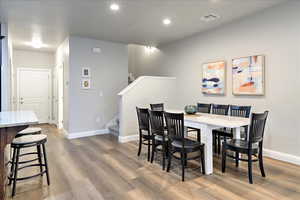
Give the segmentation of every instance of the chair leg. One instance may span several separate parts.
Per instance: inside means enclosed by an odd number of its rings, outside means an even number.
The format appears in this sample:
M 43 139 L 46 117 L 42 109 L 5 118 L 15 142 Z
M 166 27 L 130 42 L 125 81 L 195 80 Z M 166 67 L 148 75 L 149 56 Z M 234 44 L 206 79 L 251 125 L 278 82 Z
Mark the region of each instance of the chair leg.
M 235 154 L 235 159 L 236 167 L 239 167 L 239 152 L 236 151 Z
M 47 184 L 50 185 L 50 181 L 49 172 L 47 158 L 45 146 L 45 144 L 42 144 L 44 159 L 45 166 L 46 172 Z
M 148 163 L 150 161 L 151 149 L 151 142 L 150 144 L 151 139 L 148 140 L 148 146 L 147 144 L 148 148 L 148 152 L 147 157 Z
M 221 136 L 219 135 L 217 136 L 218 140 L 218 153 L 220 156 L 221 152 Z
M 44 171 L 43 170 L 43 165 L 42 167 L 43 162 L 42 164 L 42 159 L 41 148 L 39 144 L 37 147 L 38 159 L 40 167 L 40 172 Z M 43 176 L 43 174 L 40 175 Z
M 252 169 L 252 155 L 250 152 L 248 155 L 248 171 L 249 183 L 252 184 L 253 184 Z
M 200 144 L 201 142 L 201 136 L 200 129 L 197 129 L 197 140 Z
M 181 152 L 181 159 L 182 173 L 182 182 L 184 182 L 185 178 L 185 153 L 183 152 Z
M 225 173 L 226 166 L 226 162 L 227 152 L 226 147 L 224 144 L 222 147 L 222 173 Z
M 261 173 L 262 176 L 265 177 L 266 177 L 263 164 L 262 147 L 261 149 L 260 147 L 260 151 L 258 157 L 259 161 L 259 165 Z
M 172 149 L 170 143 L 169 146 L 170 144 L 168 151 L 168 161 L 167 172 L 171 171 L 170 170 L 172 157 L 173 156 L 172 153 Z
M 213 140 L 214 152 L 217 153 L 217 138 L 216 134 L 213 134 Z
M 166 154 L 165 155 L 166 149 L 166 145 L 164 142 L 162 145 L 162 152 L 163 156 L 162 165 L 162 169 L 165 170 L 165 166 Z
M 17 180 L 16 180 L 18 176 L 18 166 L 19 162 L 20 150 L 18 147 L 16 150 L 17 151 L 16 156 L 14 168 L 13 181 L 12 197 L 15 195 L 16 191 L 16 184 Z
M 142 139 L 141 134 L 140 132 L 139 141 L 139 147 L 137 156 L 140 156 L 142 145 Z
M 185 159 L 184 162 L 186 168 L 187 166 L 187 153 L 184 153 L 184 157 Z
M 153 163 L 154 158 L 154 154 L 156 150 L 155 141 L 153 138 L 152 143 L 152 150 L 151 159 L 151 163 Z
M 202 147 L 200 151 L 201 151 L 201 160 L 202 170 L 202 174 L 205 174 L 205 163 L 204 150 Z
M 11 161 L 10 176 L 9 174 L 10 178 L 13 178 L 14 174 L 14 168 L 15 164 L 13 164 L 17 161 L 15 161 L 16 157 L 16 150 L 17 149 L 13 148 L 13 156 L 11 160 Z M 12 181 L 12 179 L 9 179 L 8 185 L 11 185 Z

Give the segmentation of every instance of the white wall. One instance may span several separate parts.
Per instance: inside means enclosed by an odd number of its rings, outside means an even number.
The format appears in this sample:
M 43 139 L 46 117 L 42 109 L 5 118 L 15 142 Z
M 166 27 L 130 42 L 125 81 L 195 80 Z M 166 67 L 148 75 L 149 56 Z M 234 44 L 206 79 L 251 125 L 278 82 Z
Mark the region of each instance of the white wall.
M 13 59 L 13 63 L 15 68 L 21 67 L 40 68 L 53 68 L 55 64 L 55 60 L 54 53 L 52 52 L 35 51 L 29 50 L 14 49 Z
M 1 82 L 2 86 L 1 95 L 2 98 L 1 105 L 3 111 L 7 110 L 11 110 L 11 106 L 12 102 L 11 98 L 12 98 L 11 90 L 12 86 L 12 81 L 11 77 L 12 69 L 12 64 L 11 60 L 12 54 L 12 47 L 10 37 L 8 33 L 8 28 L 7 24 L 1 24 L 1 35 L 5 36 L 5 37 L 2 41 L 2 65 L 1 78 L 2 76 Z
M 127 45 L 90 39 L 79 37 L 70 37 L 69 43 L 70 47 L 70 77 L 69 96 L 69 134 L 90 131 L 95 131 L 105 129 L 105 125 L 118 113 L 118 93 L 127 86 L 128 68 L 128 49 Z M 87 67 L 91 68 L 91 89 L 87 90 L 81 89 L 81 71 L 83 67 Z M 101 52 L 99 55 L 92 52 L 92 47 L 97 47 L 101 48 Z
M 264 148 L 297 156 L 300 156 L 300 117 L 299 119 L 300 107 L 300 29 L 299 23 L 300 15 L 300 6 L 299 2 L 292 1 L 283 5 L 269 9 L 257 14 L 210 31 L 163 46 L 159 47 L 160 50 L 151 55 L 146 55 L 143 48 L 139 47 L 132 47 L 137 51 L 134 63 L 136 66 L 131 68 L 136 69 L 135 74 L 140 75 L 154 75 L 173 76 L 177 77 L 178 83 L 178 94 L 179 105 L 183 108 L 184 105 L 199 102 L 230 104 L 252 105 L 254 112 L 270 111 L 265 137 Z M 231 59 L 244 56 L 256 55 L 261 54 L 266 56 L 266 95 L 261 97 L 247 96 L 233 96 L 232 93 Z M 227 68 L 227 92 L 226 96 L 215 96 L 203 95 L 201 92 L 201 67 L 204 62 L 226 60 L 228 65 Z

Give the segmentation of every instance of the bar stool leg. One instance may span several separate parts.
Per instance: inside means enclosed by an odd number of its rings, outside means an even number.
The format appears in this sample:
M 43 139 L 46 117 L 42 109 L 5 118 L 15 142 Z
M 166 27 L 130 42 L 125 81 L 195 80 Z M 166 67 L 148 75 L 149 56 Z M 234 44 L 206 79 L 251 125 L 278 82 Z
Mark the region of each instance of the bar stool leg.
M 40 145 L 37 145 L 38 160 L 40 165 L 40 172 L 43 172 L 43 167 L 42 164 L 43 166 L 42 159 L 41 149 Z M 43 174 L 40 175 L 43 176 Z
M 13 157 L 12 157 L 11 161 L 10 176 L 9 174 L 10 178 L 12 178 L 14 174 L 14 165 L 16 156 L 16 152 L 15 148 L 11 148 L 12 151 L 13 149 Z M 8 185 L 11 185 L 12 181 L 12 180 L 13 179 L 9 179 Z
M 42 144 L 43 151 L 44 157 L 45 166 L 46 170 L 47 182 L 49 186 L 50 184 L 49 172 L 48 167 L 47 157 L 46 153 L 45 144 Z
M 18 172 L 19 157 L 20 155 L 20 148 L 17 148 L 16 151 L 17 151 L 16 155 L 16 159 L 14 167 L 13 182 L 12 197 L 15 195 L 16 189 L 17 176 Z

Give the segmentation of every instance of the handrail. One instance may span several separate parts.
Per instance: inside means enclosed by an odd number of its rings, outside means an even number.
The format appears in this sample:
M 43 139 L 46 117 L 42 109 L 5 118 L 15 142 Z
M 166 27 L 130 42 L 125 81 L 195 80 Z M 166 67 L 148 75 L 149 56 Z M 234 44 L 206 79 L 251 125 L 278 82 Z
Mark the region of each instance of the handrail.
M 138 85 L 138 83 L 145 79 L 159 79 L 172 80 L 176 79 L 176 77 L 172 77 L 160 76 L 140 76 L 129 85 L 120 92 L 118 94 L 119 96 L 123 96 L 125 94 L 130 90 L 136 86 Z

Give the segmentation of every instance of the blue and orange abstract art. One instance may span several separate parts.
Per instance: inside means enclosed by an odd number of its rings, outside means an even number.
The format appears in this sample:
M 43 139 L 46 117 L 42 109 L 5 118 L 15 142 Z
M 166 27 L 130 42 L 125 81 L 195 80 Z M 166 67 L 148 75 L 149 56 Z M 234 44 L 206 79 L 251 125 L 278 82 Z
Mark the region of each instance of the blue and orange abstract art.
M 205 64 L 203 66 L 202 87 L 202 92 L 205 94 L 225 94 L 225 75 L 226 65 L 225 61 L 220 61 L 218 62 L 207 63 Z
M 252 56 L 233 59 L 232 68 L 232 73 L 233 93 L 235 95 L 263 95 L 264 93 L 264 56 L 259 55 L 261 56 Z

